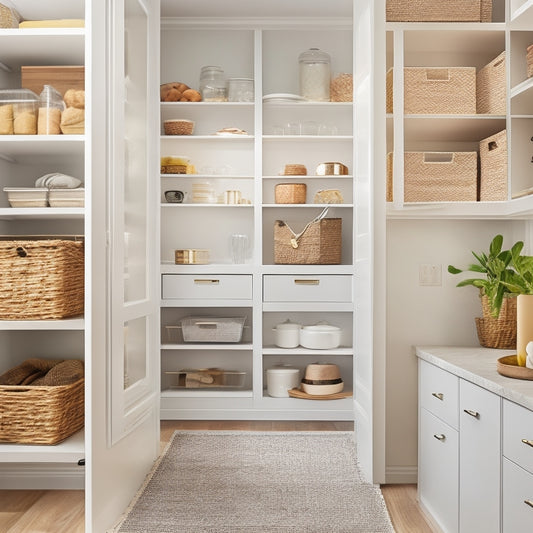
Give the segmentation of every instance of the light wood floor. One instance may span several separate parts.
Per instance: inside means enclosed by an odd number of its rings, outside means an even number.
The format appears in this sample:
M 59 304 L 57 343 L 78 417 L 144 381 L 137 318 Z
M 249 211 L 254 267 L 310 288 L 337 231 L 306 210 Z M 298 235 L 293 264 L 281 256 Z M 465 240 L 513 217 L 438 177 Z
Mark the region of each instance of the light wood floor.
M 0 490 L 0 533 L 84 533 L 84 491 L 36 491 L 24 490 L 12 491 Z M 291 431 L 353 431 L 353 422 L 276 421 L 161 421 L 161 447 L 164 447 L 175 429 L 206 430 Z M 430 523 L 417 505 L 415 485 L 383 485 L 382 490 L 396 533 L 433 533 Z

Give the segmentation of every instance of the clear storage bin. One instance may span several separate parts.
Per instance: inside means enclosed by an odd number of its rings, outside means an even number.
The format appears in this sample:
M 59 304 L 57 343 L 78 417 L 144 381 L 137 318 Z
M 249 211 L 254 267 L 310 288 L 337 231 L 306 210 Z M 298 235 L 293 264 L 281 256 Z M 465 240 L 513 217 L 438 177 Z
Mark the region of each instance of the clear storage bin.
M 61 114 L 65 107 L 61 93 L 52 86 L 50 85 L 45 85 L 39 97 L 39 105 L 38 116 L 37 133 L 41 135 L 52 135 L 61 134 L 61 130 L 60 126 L 61 122 Z
M 225 317 L 203 316 L 191 316 L 182 318 L 179 325 L 172 325 L 166 326 L 167 335 L 169 342 L 180 342 L 180 328 L 184 342 L 215 343 L 236 343 L 241 341 L 245 321 L 246 317 Z
M 4 90 L 0 90 L 0 135 L 12 134 L 31 135 L 37 134 L 37 115 L 39 103 L 39 98 L 34 92 L 27 89 L 8 89 Z
M 206 369 L 185 369 L 174 372 L 172 371 L 164 372 L 173 378 L 172 388 L 213 388 L 217 389 L 230 388 L 242 388 L 245 384 L 246 372 L 242 371 L 229 370 L 225 370 L 217 368 L 210 368 Z

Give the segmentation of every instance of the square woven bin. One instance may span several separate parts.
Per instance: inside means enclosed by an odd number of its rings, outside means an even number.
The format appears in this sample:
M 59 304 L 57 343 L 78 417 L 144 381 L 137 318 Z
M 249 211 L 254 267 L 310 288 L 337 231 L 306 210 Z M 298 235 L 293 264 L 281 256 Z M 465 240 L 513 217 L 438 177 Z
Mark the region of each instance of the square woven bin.
M 276 219 L 274 226 L 274 264 L 340 264 L 342 248 L 342 218 L 324 218 L 316 222 L 313 222 L 299 239 L 295 248 L 291 242 L 294 238 L 294 234 L 285 222 Z
M 492 22 L 492 0 L 387 0 L 386 5 L 386 20 L 392 22 Z
M 507 157 L 508 158 L 506 129 L 496 134 L 480 141 L 480 201 L 504 201 L 508 199 Z
M 50 445 L 59 443 L 75 433 L 84 426 L 84 378 L 72 384 L 59 386 L 22 386 L 0 385 L 0 442 L 26 444 Z
M 452 152 L 448 153 L 416 152 L 404 152 L 404 202 L 414 202 L 477 201 L 477 152 Z
M 181 325 L 184 342 L 215 343 L 236 343 L 241 341 L 245 321 L 247 317 L 233 317 L 191 316 L 181 319 Z M 167 331 L 169 336 L 173 335 L 172 327 L 167 325 Z
M 476 97 L 477 113 L 482 114 L 489 114 L 506 115 L 506 71 L 505 50 L 495 58 L 488 64 L 479 70 L 477 74 L 476 89 Z
M 60 319 L 84 314 L 84 243 L 80 241 L 52 239 L 48 240 L 0 240 L 0 320 L 25 320 Z

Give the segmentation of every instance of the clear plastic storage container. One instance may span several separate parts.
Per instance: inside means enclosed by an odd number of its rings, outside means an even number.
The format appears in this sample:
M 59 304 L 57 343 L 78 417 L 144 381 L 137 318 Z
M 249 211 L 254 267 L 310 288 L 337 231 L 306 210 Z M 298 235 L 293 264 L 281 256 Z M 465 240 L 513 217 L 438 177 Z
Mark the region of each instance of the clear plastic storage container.
M 61 122 L 61 114 L 65 107 L 61 93 L 52 86 L 50 85 L 45 85 L 39 97 L 38 126 L 37 133 L 41 135 L 51 135 L 60 134 L 61 130 L 60 126 Z
M 26 89 L 6 89 L 0 91 L 0 135 L 18 134 L 23 135 L 33 135 L 37 133 L 37 115 L 39 103 L 39 98 L 33 91 Z

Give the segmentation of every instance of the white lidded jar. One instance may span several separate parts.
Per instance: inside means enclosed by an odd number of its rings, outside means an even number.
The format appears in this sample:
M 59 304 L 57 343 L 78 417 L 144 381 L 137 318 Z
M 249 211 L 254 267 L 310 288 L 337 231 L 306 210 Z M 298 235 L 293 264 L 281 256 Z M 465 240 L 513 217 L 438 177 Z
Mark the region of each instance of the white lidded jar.
M 311 48 L 299 55 L 299 77 L 300 95 L 307 100 L 312 101 L 330 101 L 330 87 L 331 69 L 330 65 L 331 61 L 329 54 L 316 48 Z
M 288 391 L 294 388 L 298 388 L 300 381 L 300 373 L 299 369 L 287 366 L 281 365 L 266 370 L 267 391 L 269 396 L 278 398 L 289 397 Z

